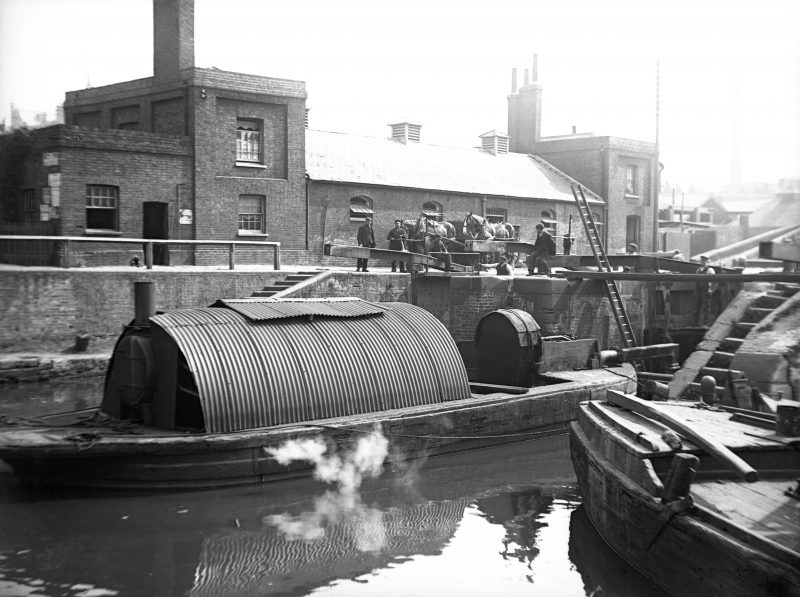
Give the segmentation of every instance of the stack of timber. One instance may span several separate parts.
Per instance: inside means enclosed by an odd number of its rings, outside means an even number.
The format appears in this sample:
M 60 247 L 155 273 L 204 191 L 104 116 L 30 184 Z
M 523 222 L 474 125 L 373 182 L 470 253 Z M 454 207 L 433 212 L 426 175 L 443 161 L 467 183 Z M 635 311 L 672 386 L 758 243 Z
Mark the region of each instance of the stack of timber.
M 571 424 L 571 456 L 583 495 L 586 513 L 604 540 L 631 565 L 669 594 L 682 597 L 779 595 L 800 596 L 800 433 L 800 404 L 787 401 L 781 406 L 791 415 L 785 418 L 759 413 L 744 418 L 730 408 L 713 408 L 701 402 L 679 401 L 652 402 L 610 390 L 605 400 L 580 404 L 577 420 Z

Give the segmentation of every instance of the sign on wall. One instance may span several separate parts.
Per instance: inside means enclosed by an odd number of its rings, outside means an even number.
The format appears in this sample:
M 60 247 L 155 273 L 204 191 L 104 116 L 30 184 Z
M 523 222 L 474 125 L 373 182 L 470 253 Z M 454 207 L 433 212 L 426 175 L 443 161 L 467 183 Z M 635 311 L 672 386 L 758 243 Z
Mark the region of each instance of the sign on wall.
M 58 152 L 44 152 L 42 158 L 42 162 L 44 167 L 55 166 L 59 166 L 59 157 Z
M 181 209 L 180 211 L 179 224 L 192 224 L 193 218 L 193 213 L 191 209 Z

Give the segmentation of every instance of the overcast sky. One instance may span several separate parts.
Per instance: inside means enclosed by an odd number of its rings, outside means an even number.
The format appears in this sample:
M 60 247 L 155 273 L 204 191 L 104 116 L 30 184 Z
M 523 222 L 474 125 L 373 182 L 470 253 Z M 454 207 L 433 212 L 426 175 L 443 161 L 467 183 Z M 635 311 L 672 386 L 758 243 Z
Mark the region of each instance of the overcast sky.
M 519 84 L 538 53 L 539 81 L 543 87 L 542 135 L 583 132 L 656 141 L 656 62 L 660 65 L 659 137 L 664 180 L 688 187 L 692 182 L 710 192 L 731 181 L 732 139 L 736 124 L 734 99 L 739 88 L 742 180 L 770 182 L 800 174 L 800 2 L 795 0 L 195 0 L 195 61 L 198 66 L 306 81 L 311 128 L 382 137 L 389 135 L 388 123 L 405 116 L 422 123 L 422 142 L 461 147 L 478 146 L 478 135 L 492 129 L 507 131 L 507 97 L 511 88 L 511 69 L 517 67 Z M 12 101 L 31 123 L 36 112 L 53 113 L 67 91 L 152 76 L 152 0 L 0 0 L 0 117 L 9 122 Z

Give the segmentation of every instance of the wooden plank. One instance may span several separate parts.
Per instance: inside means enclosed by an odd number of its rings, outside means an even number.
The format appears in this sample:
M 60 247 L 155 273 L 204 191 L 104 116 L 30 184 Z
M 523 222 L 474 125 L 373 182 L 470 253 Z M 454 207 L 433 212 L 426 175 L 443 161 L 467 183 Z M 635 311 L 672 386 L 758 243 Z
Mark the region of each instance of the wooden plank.
M 656 408 L 651 404 L 635 396 L 623 394 L 609 389 L 606 395 L 606 400 L 635 412 L 654 419 L 664 424 L 681 434 L 719 460 L 729 466 L 748 482 L 758 481 L 758 472 L 738 456 L 720 442 L 711 440 L 698 433 L 696 429 L 686 422 Z

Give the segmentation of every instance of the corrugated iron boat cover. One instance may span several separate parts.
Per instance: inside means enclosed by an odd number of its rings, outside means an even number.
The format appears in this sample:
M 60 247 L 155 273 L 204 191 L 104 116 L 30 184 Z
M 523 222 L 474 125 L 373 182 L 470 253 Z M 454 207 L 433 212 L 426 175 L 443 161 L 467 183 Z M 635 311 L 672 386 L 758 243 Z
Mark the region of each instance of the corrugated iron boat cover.
M 102 411 L 116 417 L 142 420 L 146 424 L 166 429 L 202 429 L 209 433 L 230 432 L 458 400 L 471 397 L 466 371 L 451 334 L 433 315 L 421 308 L 405 303 L 373 303 L 357 299 L 265 299 L 222 300 L 207 308 L 176 310 L 151 316 L 149 325 L 130 325 L 117 342 L 109 368 Z

